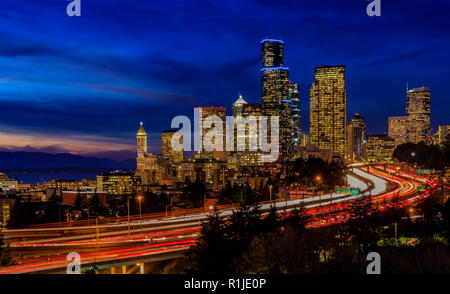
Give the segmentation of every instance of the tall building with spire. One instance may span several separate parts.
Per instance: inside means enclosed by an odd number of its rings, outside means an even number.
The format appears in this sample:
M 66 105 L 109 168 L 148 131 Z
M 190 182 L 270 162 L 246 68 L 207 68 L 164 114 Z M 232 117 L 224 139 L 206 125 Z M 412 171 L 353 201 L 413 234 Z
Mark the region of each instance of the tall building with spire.
M 331 150 L 334 154 L 345 155 L 346 143 L 347 107 L 347 100 L 345 84 L 345 66 L 320 66 L 315 68 L 315 78 L 312 86 L 310 90 L 310 143 L 315 145 L 320 150 Z
M 407 122 L 407 141 L 412 143 L 427 142 L 430 140 L 431 134 L 430 119 L 431 121 L 431 95 L 430 91 L 428 87 L 422 86 L 424 87 L 416 88 L 407 91 L 407 102 L 406 106 Z
M 152 154 L 148 152 L 148 138 L 142 123 L 141 121 L 140 127 L 136 136 L 137 142 L 137 162 L 136 175 L 141 178 L 141 183 L 145 185 L 157 182 L 156 176 L 157 164 L 157 158 Z

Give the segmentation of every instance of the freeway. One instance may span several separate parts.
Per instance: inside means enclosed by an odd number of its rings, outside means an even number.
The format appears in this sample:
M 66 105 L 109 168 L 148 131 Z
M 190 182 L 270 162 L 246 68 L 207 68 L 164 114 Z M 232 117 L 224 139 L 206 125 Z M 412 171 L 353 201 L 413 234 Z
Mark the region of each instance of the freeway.
M 16 265 L 0 268 L 0 273 L 27 273 L 46 272 L 53 270 L 65 268 L 69 263 L 65 258 L 67 253 L 73 251 L 80 252 L 82 264 L 86 266 L 103 262 L 111 261 L 119 262 L 127 260 L 177 252 L 185 252 L 195 243 L 199 233 L 200 223 L 208 218 L 209 210 L 199 210 L 170 217 L 160 217 L 149 216 L 141 221 L 134 220 L 129 224 L 123 221 L 106 223 L 93 226 L 88 223 L 76 226 L 64 224 L 58 227 L 53 224 L 49 227 L 34 227 L 17 230 L 6 230 L 1 232 L 10 245 L 12 252 L 20 252 L 21 256 Z M 278 211 L 288 213 L 302 202 L 313 220 L 309 226 L 316 227 L 328 225 L 348 220 L 349 216 L 348 210 L 352 202 L 363 196 L 370 196 L 371 201 L 381 210 L 385 209 L 393 199 L 398 199 L 401 205 L 411 205 L 424 198 L 426 193 L 417 195 L 416 190 L 419 185 L 418 179 L 411 180 L 407 174 L 401 175 L 394 175 L 387 171 L 382 171 L 380 167 L 373 168 L 353 167 L 353 171 L 356 176 L 349 175 L 347 180 L 351 186 L 360 188 L 363 193 L 359 195 L 351 195 L 334 193 L 302 199 L 287 200 L 259 204 L 262 213 L 268 213 L 272 206 L 276 207 Z M 221 207 L 220 213 L 221 217 L 227 217 L 233 213 L 233 207 Z M 34 235 L 40 237 L 22 241 Z M 420 180 L 428 183 L 426 178 Z M 49 233 L 55 235 L 48 238 Z M 391 185 L 396 187 L 390 190 Z M 366 181 L 359 179 L 363 177 Z

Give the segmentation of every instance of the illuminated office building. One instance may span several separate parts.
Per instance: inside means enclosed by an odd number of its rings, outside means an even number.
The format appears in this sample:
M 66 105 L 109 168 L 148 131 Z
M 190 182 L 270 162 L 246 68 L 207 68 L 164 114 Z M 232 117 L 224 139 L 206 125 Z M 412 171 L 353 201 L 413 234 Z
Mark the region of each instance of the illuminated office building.
M 243 107 L 248 103 L 243 99 L 242 95 L 239 95 L 239 97 L 236 101 L 232 106 L 232 115 L 235 120 L 238 116 L 243 116 Z M 238 134 L 237 129 L 235 124 L 234 129 L 234 151 L 245 148 L 246 144 L 245 142 L 246 140 L 246 136 L 241 134 Z
M 346 142 L 347 108 L 345 82 L 345 66 L 321 66 L 315 68 L 315 79 L 310 91 L 310 143 L 316 145 L 319 150 L 330 150 L 336 154 L 345 155 Z
M 386 135 L 372 135 L 367 137 L 366 161 L 373 162 L 380 162 L 391 161 L 393 153 L 395 149 L 395 140 Z
M 350 140 L 351 146 L 351 151 L 353 160 L 358 161 L 362 160 L 363 155 L 364 143 L 366 139 L 366 123 L 364 118 L 358 114 L 355 114 L 351 121 L 351 136 Z
M 445 144 L 446 142 L 450 142 L 450 125 L 439 125 L 438 134 L 438 144 Z
M 407 117 L 405 116 L 398 116 L 394 117 L 389 117 L 388 120 L 388 135 L 395 140 L 395 147 L 396 147 L 407 142 Z
M 292 153 L 294 148 L 293 145 L 299 143 L 299 130 L 300 126 L 296 127 L 293 124 L 299 122 L 298 84 L 292 84 L 289 80 L 289 68 L 284 66 L 284 42 L 280 40 L 270 39 L 265 39 L 261 41 L 261 90 L 264 109 L 264 115 L 270 118 L 272 116 L 279 116 L 279 130 L 281 153 L 281 158 L 284 162 L 294 157 Z
M 132 173 L 119 171 L 115 172 L 102 173 L 97 176 L 97 191 L 107 192 L 109 194 L 131 194 L 136 188 L 140 183 L 140 178 Z
M 254 132 L 250 132 L 247 124 L 246 126 L 244 141 L 245 147 L 245 151 L 238 153 L 239 164 L 243 166 L 258 166 L 263 164 L 261 157 L 262 151 L 249 151 L 249 142 L 254 141 L 258 141 L 259 128 Z M 242 110 L 242 114 L 244 118 L 248 118 L 250 116 L 256 117 L 259 121 L 259 117 L 263 115 L 263 103 L 250 103 L 245 105 L 244 105 Z
M 157 159 L 153 154 L 147 152 L 148 150 L 148 138 L 141 121 L 140 127 L 136 136 L 137 140 L 137 156 L 136 160 L 137 162 L 136 175 L 141 178 L 141 183 L 146 185 L 148 184 L 155 183 L 156 179 Z
M 170 163 L 178 163 L 183 161 L 183 150 L 177 151 L 175 151 L 172 147 L 172 137 L 177 132 L 173 130 L 170 130 L 162 132 L 162 154 L 165 159 Z M 181 137 L 179 141 L 179 145 L 183 143 L 183 138 Z
M 211 116 L 218 116 L 221 120 L 223 137 L 222 138 L 222 150 L 206 151 L 203 143 L 202 145 L 203 149 L 199 154 L 200 158 L 207 158 L 205 159 L 213 158 L 217 158 L 221 160 L 225 160 L 226 142 L 226 107 L 219 107 L 211 106 L 209 107 L 203 107 L 199 108 L 201 114 L 199 123 L 202 127 L 202 142 L 204 142 L 205 136 L 207 134 L 216 126 L 214 125 L 210 128 L 203 127 L 204 125 L 205 119 Z M 214 144 L 215 142 L 213 139 L 212 143 Z
M 243 106 L 248 103 L 244 100 L 242 95 L 240 94 L 239 93 L 239 98 L 233 103 L 232 108 L 232 115 L 233 117 L 242 116 L 242 114 Z
M 8 191 L 13 190 L 17 190 L 18 188 L 18 181 L 14 180 L 10 180 L 4 173 L 0 173 L 0 192 Z
M 294 83 L 289 83 L 289 95 L 291 111 L 292 136 L 292 143 L 290 153 L 292 158 L 299 158 L 299 150 L 301 139 L 301 125 L 300 104 L 299 89 L 298 84 Z
M 427 142 L 430 140 L 431 134 L 430 120 L 431 110 L 431 95 L 428 87 L 423 87 L 410 90 L 407 93 L 407 103 L 406 107 L 407 121 L 407 141 L 412 143 Z

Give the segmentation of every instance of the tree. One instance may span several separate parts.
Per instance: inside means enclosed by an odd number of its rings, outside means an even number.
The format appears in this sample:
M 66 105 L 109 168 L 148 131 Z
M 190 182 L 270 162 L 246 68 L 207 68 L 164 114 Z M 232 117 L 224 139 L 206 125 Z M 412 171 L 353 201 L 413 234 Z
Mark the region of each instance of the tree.
M 201 235 L 196 245 L 192 247 L 187 255 L 187 271 L 189 272 L 203 274 L 221 274 L 229 272 L 230 257 L 233 254 L 225 237 L 225 222 L 221 218 L 218 210 L 216 208 L 208 217 L 207 221 L 203 222 L 201 228 Z
M 204 199 L 206 192 L 206 188 L 204 184 L 199 180 L 197 180 L 193 183 L 188 183 L 184 189 L 183 190 L 183 194 L 182 192 L 181 198 L 185 204 L 186 207 L 200 207 L 204 205 Z
M 90 215 L 94 218 L 100 217 L 101 216 L 105 216 L 107 213 L 106 207 L 101 204 L 100 199 L 97 193 L 95 193 L 91 198 L 88 204 L 88 208 L 90 212 Z
M 10 255 L 9 246 L 9 245 L 4 244 L 2 237 L 0 235 L 0 266 L 4 266 L 9 265 L 12 259 Z
M 61 197 L 56 195 L 52 195 L 47 202 L 47 206 L 43 217 L 43 222 L 46 223 L 51 223 L 61 221 L 62 219 L 61 202 Z
M 36 224 L 41 222 L 39 213 L 40 209 L 41 203 L 25 202 L 20 201 L 22 200 L 16 200 L 15 204 L 11 210 L 10 217 L 7 226 L 10 229 L 14 229 L 24 227 L 24 226 Z

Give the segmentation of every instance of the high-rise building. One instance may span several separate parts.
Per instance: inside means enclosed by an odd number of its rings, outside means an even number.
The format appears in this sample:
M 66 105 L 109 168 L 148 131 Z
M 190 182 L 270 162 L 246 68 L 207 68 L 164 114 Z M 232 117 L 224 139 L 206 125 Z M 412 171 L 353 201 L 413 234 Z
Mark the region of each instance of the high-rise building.
M 263 164 L 261 159 L 262 151 L 250 151 L 249 143 L 253 141 L 253 142 L 258 141 L 259 128 L 254 132 L 250 132 L 248 125 L 247 124 L 245 132 L 246 134 L 244 138 L 243 138 L 245 146 L 245 151 L 238 153 L 239 164 L 243 166 L 255 166 Z M 262 103 L 251 103 L 244 105 L 242 110 L 242 114 L 244 118 L 249 118 L 247 117 L 252 116 L 258 119 L 263 115 L 263 107 Z
M 147 143 L 147 135 L 143 127 L 143 123 L 141 121 L 140 126 L 140 127 L 136 136 L 137 140 L 137 157 L 140 158 L 144 157 L 147 152 L 148 148 Z
M 239 93 L 239 98 L 233 103 L 232 108 L 232 113 L 233 117 L 242 116 L 242 110 L 244 105 L 248 103 L 244 100 L 242 95 L 240 94 Z
M 396 147 L 407 142 L 407 116 L 397 116 L 395 117 L 389 117 L 388 120 L 388 135 L 395 140 L 395 147 Z
M 450 125 L 439 125 L 438 134 L 438 142 L 439 144 L 443 144 L 446 142 L 450 142 Z
M 202 107 L 198 110 L 200 110 L 201 114 L 199 118 L 200 119 L 199 123 L 202 127 L 202 132 L 203 150 L 199 154 L 201 158 L 218 158 L 221 160 L 225 160 L 226 144 L 226 107 L 221 107 L 211 106 L 209 107 Z M 222 133 L 222 139 L 221 150 L 206 151 L 204 143 L 205 143 L 205 137 L 211 130 L 217 126 L 213 125 L 212 128 L 205 128 L 204 125 L 205 120 L 211 116 L 216 116 L 221 119 Z M 216 143 L 213 139 L 212 144 Z
M 293 158 L 293 145 L 298 141 L 298 129 L 293 124 L 299 121 L 298 84 L 292 84 L 289 80 L 289 68 L 284 66 L 284 42 L 280 40 L 270 39 L 265 39 L 261 41 L 261 90 L 264 109 L 264 115 L 270 119 L 271 116 L 279 116 L 279 130 L 281 153 L 281 159 L 285 161 Z
M 367 141 L 366 160 L 370 162 L 379 162 L 388 161 L 392 160 L 392 156 L 395 149 L 395 141 L 391 138 L 386 135 L 369 135 Z
M 351 135 L 351 151 L 353 160 L 358 161 L 362 160 L 364 150 L 364 143 L 366 139 L 366 123 L 364 118 L 358 114 L 355 114 L 351 121 L 351 128 L 352 126 Z
M 406 106 L 407 122 L 407 141 L 412 143 L 427 142 L 430 140 L 431 132 L 430 122 L 431 108 L 431 95 L 430 91 L 428 87 L 424 86 L 420 88 L 415 88 L 407 92 L 407 102 Z
M 310 143 L 316 145 L 319 150 L 331 150 L 334 154 L 344 155 L 346 146 L 347 102 L 345 83 L 345 66 L 321 66 L 315 68 L 315 79 L 310 91 Z
M 177 132 L 173 130 L 170 130 L 162 132 L 162 154 L 165 159 L 170 163 L 178 163 L 183 161 L 183 150 L 177 151 L 172 148 L 172 137 Z M 179 143 L 179 144 L 183 144 L 183 139 L 181 136 Z
M 147 184 L 154 183 L 156 178 L 155 174 L 157 167 L 157 158 L 152 154 L 148 152 L 148 138 L 141 121 L 140 127 L 136 136 L 137 142 L 137 156 L 136 160 L 137 162 L 136 175 L 141 178 L 141 184 Z
M 298 158 L 300 154 L 299 155 L 299 150 L 301 139 L 301 121 L 300 104 L 299 89 L 298 84 L 294 83 L 289 83 L 289 95 L 291 111 L 292 135 L 292 139 L 291 154 L 292 158 Z

